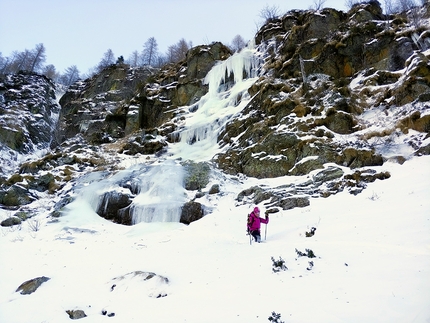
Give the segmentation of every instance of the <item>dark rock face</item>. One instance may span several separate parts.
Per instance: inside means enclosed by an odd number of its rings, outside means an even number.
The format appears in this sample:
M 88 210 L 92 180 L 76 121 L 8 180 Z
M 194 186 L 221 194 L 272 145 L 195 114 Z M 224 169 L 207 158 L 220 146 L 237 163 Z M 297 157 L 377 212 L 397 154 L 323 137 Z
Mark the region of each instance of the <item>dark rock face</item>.
M 107 192 L 102 195 L 100 203 L 96 213 L 102 217 L 120 224 L 132 225 L 132 220 L 128 213 L 126 209 L 132 202 L 129 195 L 116 191 Z
M 136 113 L 132 108 L 128 116 L 128 103 L 132 97 L 138 85 L 143 82 L 152 74 L 152 70 L 145 68 L 131 68 L 127 65 L 121 64 L 116 64 L 110 66 L 91 78 L 81 82 L 78 82 L 71 86 L 65 94 L 61 97 L 60 102 L 62 108 L 60 117 L 61 123 L 61 142 L 80 133 L 91 143 L 105 143 L 124 136 L 127 122 L 133 122 L 132 115 Z M 137 130 L 136 125 L 129 125 L 126 130 L 130 132 Z
M 36 291 L 43 283 L 48 281 L 50 278 L 43 276 L 42 277 L 38 277 L 27 281 L 22 284 L 17 288 L 16 292 L 20 292 L 20 294 L 25 295 L 31 294 L 32 293 Z
M 22 72 L 14 75 L 8 75 L 0 79 L 0 95 L 2 99 L 0 101 L 0 145 L 4 145 L 15 151 L 22 153 L 28 153 L 33 151 L 37 148 L 47 147 L 51 141 L 51 134 L 54 128 L 56 120 L 52 120 L 52 114 L 58 114 L 59 107 L 55 100 L 55 86 L 50 80 L 43 76 L 32 73 L 26 73 Z
M 210 188 L 208 193 L 211 194 L 216 194 L 220 193 L 220 188 L 219 184 L 215 184 L 210 187 L 212 188 Z

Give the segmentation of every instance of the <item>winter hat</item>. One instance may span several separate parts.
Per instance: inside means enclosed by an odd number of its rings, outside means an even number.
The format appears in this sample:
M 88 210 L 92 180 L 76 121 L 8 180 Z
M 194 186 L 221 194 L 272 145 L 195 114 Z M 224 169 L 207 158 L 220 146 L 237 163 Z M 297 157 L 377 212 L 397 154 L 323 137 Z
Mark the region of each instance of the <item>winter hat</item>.
M 260 209 L 257 207 L 254 208 L 254 213 L 260 213 Z

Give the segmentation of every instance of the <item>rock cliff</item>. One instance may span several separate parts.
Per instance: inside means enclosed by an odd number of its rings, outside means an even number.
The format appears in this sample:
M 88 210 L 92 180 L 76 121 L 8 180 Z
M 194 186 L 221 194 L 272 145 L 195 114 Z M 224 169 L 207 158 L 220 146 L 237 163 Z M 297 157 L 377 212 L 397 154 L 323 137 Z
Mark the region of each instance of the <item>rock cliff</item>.
M 279 18 L 268 21 L 256 34 L 254 47 L 259 59 L 257 78 L 248 89 L 246 105 L 215 133 L 218 151 L 209 162 L 181 161 L 186 172 L 184 182 L 193 184 L 185 187 L 187 198 L 182 209 L 181 222 L 189 223 L 202 217 L 207 212 L 200 197 L 210 194 L 222 194 L 222 189 L 215 183 L 216 190 L 209 189 L 211 175 L 264 178 L 287 176 L 304 176 L 300 184 L 275 188 L 249 187 L 237 197 L 237 203 L 265 203 L 273 210 L 309 206 L 309 197 L 326 197 L 346 189 L 355 194 L 361 193 L 368 182 L 389 178 L 390 174 L 378 172 L 371 168 L 390 160 L 401 163 L 412 155 L 429 154 L 430 109 L 430 41 L 428 5 L 421 8 L 421 21 L 412 21 L 406 14 L 385 16 L 378 3 L 372 1 L 355 6 L 348 13 L 332 9 L 292 11 Z M 16 208 L 25 220 L 26 205 L 38 199 L 47 192 L 56 197 L 50 207 L 54 216 L 58 216 L 63 207 L 73 200 L 74 190 L 86 183 L 88 174 L 97 171 L 101 179 L 106 179 L 125 167 L 124 159 L 150 165 L 167 156 L 167 148 L 179 141 L 185 118 L 199 108 L 198 102 L 209 92 L 206 76 L 214 66 L 235 55 L 220 42 L 192 48 L 183 61 L 160 68 L 133 68 L 124 64 L 112 65 L 90 79 L 80 81 L 71 86 L 59 101 L 61 108 L 58 126 L 54 128 L 59 107 L 55 102 L 54 85 L 40 76 L 22 74 L 8 77 L 0 81 L 0 102 L 2 127 L 0 137 L 3 151 L 27 153 L 51 145 L 52 150 L 42 157 L 21 162 L 13 175 L 4 173 L 0 193 L 0 204 Z M 117 183 L 118 188 L 100 195 L 96 211 L 102 216 L 119 223 L 132 224 L 130 212 L 140 191 L 133 179 L 134 175 Z M 228 91 L 238 75 L 226 72 L 222 87 Z M 19 118 L 20 111 L 26 111 L 26 118 Z M 245 101 L 238 96 L 236 106 Z

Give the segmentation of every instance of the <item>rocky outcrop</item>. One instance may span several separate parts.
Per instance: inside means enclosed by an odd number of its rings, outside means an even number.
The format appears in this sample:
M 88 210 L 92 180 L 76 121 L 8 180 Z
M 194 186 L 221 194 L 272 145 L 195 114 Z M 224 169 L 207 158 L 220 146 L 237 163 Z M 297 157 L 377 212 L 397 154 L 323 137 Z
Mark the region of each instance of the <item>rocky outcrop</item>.
M 160 298 L 168 296 L 167 289 L 170 280 L 166 277 L 152 272 L 142 271 L 138 270 L 113 278 L 110 283 L 110 292 L 115 293 L 118 291 L 126 292 L 129 288 L 129 286 L 138 286 L 141 290 L 146 292 L 148 297 L 155 298 Z
M 158 128 L 156 133 L 165 135 L 174 132 L 175 128 L 171 121 L 182 114 L 182 106 L 191 105 L 199 100 L 207 91 L 207 87 L 203 82 L 203 80 L 209 70 L 214 66 L 217 61 L 224 60 L 232 54 L 230 50 L 223 44 L 217 42 L 210 45 L 205 45 L 194 47 L 188 51 L 185 60 L 174 65 L 168 65 L 153 76 L 153 82 L 148 82 L 145 87 L 141 88 L 131 102 L 140 108 L 140 127 L 144 129 L 151 130 Z M 169 136 L 169 141 L 173 141 L 177 138 Z
M 48 149 L 51 142 L 52 136 L 55 129 L 60 108 L 56 101 L 55 90 L 55 85 L 47 78 L 38 74 L 20 71 L 19 73 L 10 75 L 0 75 L 0 185 L 3 177 L 9 176 L 15 172 L 20 163 L 30 155 L 42 149 Z
M 223 194 L 223 186 L 217 183 L 208 188 L 214 170 L 240 177 L 268 178 L 286 176 L 308 176 L 301 185 L 285 185 L 272 190 L 261 187 L 252 187 L 244 190 L 237 198 L 238 203 L 263 203 L 274 210 L 308 206 L 311 197 L 326 197 L 344 190 L 357 195 L 372 180 L 389 178 L 387 174 L 372 174 L 369 167 L 382 165 L 386 160 L 402 163 L 411 155 L 429 154 L 430 113 L 428 103 L 430 99 L 430 33 L 410 20 L 407 14 L 384 16 L 377 0 L 355 5 L 348 13 L 332 9 L 300 11 L 296 10 L 267 22 L 256 34 L 255 71 L 257 76 L 246 93 L 235 97 L 231 111 L 240 106 L 236 114 L 219 121 L 220 131 L 216 130 L 218 154 L 208 161 L 178 160 L 184 169 L 184 186 L 174 190 L 180 191 L 181 222 L 188 224 L 201 218 L 207 210 L 203 198 L 216 199 L 216 194 Z M 116 223 L 131 225 L 134 202 L 140 191 L 135 178 L 160 161 L 171 158 L 171 146 L 180 140 L 180 135 L 190 117 L 203 106 L 196 103 L 209 91 L 206 76 L 214 65 L 231 57 L 231 51 L 219 42 L 190 49 L 183 61 L 158 68 L 133 68 L 124 64 L 111 65 L 95 76 L 72 85 L 61 99 L 60 127 L 52 133 L 44 128 L 39 134 L 39 126 L 50 128 L 55 122 L 46 116 L 55 111 L 52 83 L 42 77 L 26 73 L 0 80 L 0 112 L 2 153 L 1 158 L 17 152 L 30 152 L 33 147 L 47 145 L 53 137 L 52 151 L 37 159 L 24 161 L 14 175 L 0 176 L 0 204 L 24 212 L 24 206 L 47 194 L 61 194 L 52 205 L 51 215 L 60 217 L 63 207 L 74 200 L 74 188 L 89 184 L 81 176 L 90 173 L 99 181 L 112 177 L 130 164 L 143 167 L 99 196 L 100 202 L 95 210 L 99 215 Z M 19 113 L 22 109 L 28 122 L 10 126 L 6 123 Z M 235 81 L 228 71 L 221 87 L 229 90 Z M 390 150 L 395 145 L 407 146 L 400 155 L 393 156 Z M 24 101 L 25 93 L 32 99 Z M 251 75 L 242 68 L 243 75 Z M 42 104 L 35 97 L 43 97 Z
M 288 184 L 273 188 L 254 186 L 240 192 L 236 198 L 238 204 L 258 204 L 263 203 L 265 207 L 273 212 L 280 210 L 286 210 L 298 207 L 305 207 L 310 205 L 310 198 L 325 197 L 336 194 L 343 191 L 346 191 L 354 195 L 358 194 L 366 188 L 368 183 L 378 180 L 384 180 L 390 178 L 390 173 L 386 172 L 378 172 L 372 169 L 356 170 L 354 173 L 346 174 L 340 167 L 329 166 L 321 170 L 317 170 L 312 172 L 309 178 L 301 182 Z
M 145 68 L 132 68 L 125 64 L 113 64 L 91 78 L 72 85 L 60 100 L 61 108 L 61 141 L 72 137 L 79 133 L 91 143 L 96 144 L 112 142 L 116 140 L 141 129 L 156 135 L 164 132 L 157 129 L 172 119 L 178 114 L 177 107 L 190 104 L 197 101 L 207 90 L 202 80 L 207 73 L 217 61 L 227 58 L 231 53 L 229 49 L 220 43 L 215 43 L 208 46 L 199 46 L 192 49 L 188 52 L 185 60 L 177 64 L 171 64 L 161 70 Z M 172 128 L 167 127 L 168 133 L 173 132 Z M 154 151 L 149 150 L 149 154 Z
M 81 319 L 87 316 L 83 310 L 66 310 L 66 312 L 69 316 L 69 318 L 73 320 L 80 319 Z
M 117 223 L 122 224 L 131 225 L 132 221 L 127 208 L 132 202 L 130 194 L 128 194 L 117 191 L 113 190 L 115 191 L 106 192 L 100 197 L 100 201 L 97 208 L 96 213 L 100 216 L 107 219 Z
M 14 217 L 10 217 L 2 221 L 1 220 L 0 226 L 5 227 L 10 227 L 16 225 L 18 225 L 22 223 L 21 219 L 18 217 L 12 216 Z
M 199 190 L 205 187 L 209 183 L 211 168 L 209 164 L 205 162 L 196 163 L 192 161 L 186 161 L 181 164 L 185 170 L 185 174 L 184 185 L 185 189 L 193 191 L 195 190 Z
M 28 153 L 41 148 L 49 146 L 51 139 L 51 134 L 54 128 L 56 121 L 52 116 L 59 113 L 59 107 L 56 102 L 55 91 L 55 85 L 47 78 L 39 74 L 21 72 L 21 73 L 6 76 L 0 79 L 0 144 L 20 153 Z
M 200 219 L 204 216 L 204 212 L 201 204 L 200 203 L 191 201 L 192 202 L 188 202 L 183 205 L 181 213 L 180 222 L 185 224 L 189 224 Z
M 418 38 L 419 31 L 399 32 L 399 20 L 405 22 L 404 18 L 386 20 L 378 3 L 375 1 L 356 5 L 347 14 L 330 8 L 317 11 L 291 11 L 281 18 L 272 20 L 260 29 L 256 37 L 257 43 L 267 42 L 269 55 L 264 66 L 268 71 L 249 90 L 252 100 L 237 119 L 229 122 L 218 138 L 225 148 L 215 159 L 220 168 L 231 174 L 241 173 L 258 178 L 308 174 L 330 162 L 353 168 L 383 164 L 384 158 L 370 141 L 362 141 L 356 146 L 338 138 L 365 131 L 367 126 L 362 120 L 362 115 L 373 106 L 382 106 L 411 104 L 414 114 L 398 120 L 397 124 L 405 134 L 411 129 L 428 133 L 427 117 L 423 118 L 418 110 L 428 113 L 422 103 L 426 93 L 430 93 L 429 54 L 420 50 L 420 46 L 414 39 Z M 421 140 L 413 145 L 420 146 Z
M 27 281 L 23 283 L 17 288 L 16 292 L 20 292 L 20 294 L 25 295 L 31 294 L 37 290 L 43 283 L 44 283 L 51 279 L 48 277 L 42 276 Z
M 59 101 L 62 108 L 60 117 L 61 123 L 61 129 L 59 130 L 60 142 L 73 137 L 78 133 L 83 135 L 86 140 L 95 144 L 111 142 L 116 138 L 120 138 L 124 137 L 126 129 L 128 133 L 138 129 L 138 125 L 133 116 L 137 113 L 133 108 L 129 109 L 129 103 L 135 92 L 137 87 L 139 86 L 153 74 L 153 70 L 146 68 L 133 68 L 124 64 L 114 64 L 106 68 L 99 73 L 86 80 L 78 82 L 71 86 Z

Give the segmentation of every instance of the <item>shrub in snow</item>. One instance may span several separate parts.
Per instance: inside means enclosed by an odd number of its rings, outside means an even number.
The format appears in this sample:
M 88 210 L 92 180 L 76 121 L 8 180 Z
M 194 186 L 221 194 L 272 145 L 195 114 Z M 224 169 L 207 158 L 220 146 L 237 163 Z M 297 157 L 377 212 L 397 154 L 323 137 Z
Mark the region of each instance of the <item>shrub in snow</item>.
M 297 249 L 295 249 L 296 252 L 299 258 L 300 257 L 305 256 L 309 258 L 314 258 L 316 257 L 314 253 L 311 249 L 305 249 L 305 252 L 300 251 Z
M 283 321 L 281 321 L 281 314 L 279 313 L 277 313 L 273 311 L 271 315 L 268 319 L 270 322 L 277 323 L 286 323 Z
M 271 257 L 272 262 L 272 271 L 276 273 L 282 271 L 288 270 L 288 269 L 285 264 L 285 261 L 280 257 L 279 256 L 279 260 L 275 260 L 274 257 Z
M 309 263 L 308 261 L 309 265 L 306 269 L 309 271 L 313 269 L 314 263 L 313 261 L 309 261 Z
M 369 198 L 370 200 L 375 201 L 379 199 L 379 195 L 377 193 L 373 192 L 371 196 Z
M 307 237 L 311 237 L 315 234 L 316 228 L 314 227 L 312 227 L 310 231 L 305 233 L 306 238 Z

